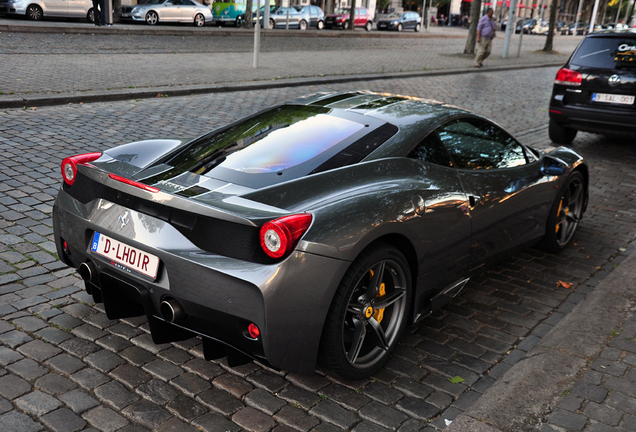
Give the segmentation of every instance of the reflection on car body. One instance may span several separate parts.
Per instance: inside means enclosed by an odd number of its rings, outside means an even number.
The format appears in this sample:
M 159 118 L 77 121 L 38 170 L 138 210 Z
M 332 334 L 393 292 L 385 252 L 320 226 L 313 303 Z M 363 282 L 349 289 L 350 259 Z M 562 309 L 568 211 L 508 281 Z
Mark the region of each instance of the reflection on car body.
M 127 144 L 99 153 L 68 157 L 62 163 L 63 182 L 53 207 L 54 238 L 61 261 L 79 269 L 87 290 L 112 319 L 146 315 L 154 343 L 165 343 L 200 336 L 206 360 L 226 356 L 230 366 L 255 358 L 272 367 L 313 374 L 317 363 L 328 372 L 355 380 L 375 374 L 386 362 L 406 325 L 428 316 L 458 294 L 474 272 L 484 264 L 519 247 L 535 243 L 552 252 L 562 251 L 572 240 L 587 205 L 588 169 L 580 154 L 562 147 L 547 154 L 526 146 L 491 121 L 467 111 L 435 101 L 367 92 L 317 93 L 260 112 L 192 140 L 151 140 Z

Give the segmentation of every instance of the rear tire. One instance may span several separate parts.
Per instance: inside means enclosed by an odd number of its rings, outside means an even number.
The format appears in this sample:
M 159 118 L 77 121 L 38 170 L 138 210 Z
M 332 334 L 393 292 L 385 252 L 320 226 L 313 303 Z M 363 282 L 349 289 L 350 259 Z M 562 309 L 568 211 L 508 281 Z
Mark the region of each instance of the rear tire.
M 94 23 L 95 21 L 95 15 L 93 7 L 92 9 L 91 7 L 87 13 L 86 20 L 90 23 Z
M 554 120 L 550 119 L 549 124 L 549 136 L 550 140 L 556 143 L 565 145 L 569 144 L 573 141 L 577 134 L 577 130 L 563 126 L 559 124 Z
M 397 344 L 400 334 L 408 320 L 412 291 L 412 283 L 409 265 L 402 253 L 391 245 L 379 243 L 362 252 L 346 272 L 335 294 L 326 319 L 320 346 L 320 364 L 326 369 L 339 376 L 349 379 L 361 379 L 369 377 L 382 368 Z
M 273 29 L 275 28 L 275 24 L 274 20 L 270 18 L 268 24 L 268 29 Z
M 365 30 L 368 32 L 372 30 L 372 22 L 370 21 L 368 21 L 365 26 Z
M 583 176 L 580 172 L 576 171 L 570 175 L 558 194 L 551 208 L 546 225 L 546 232 L 538 245 L 542 250 L 553 253 L 558 253 L 567 248 L 573 237 L 583 215 L 583 211 L 585 207 L 586 193 L 586 186 Z
M 323 30 L 324 28 L 324 22 L 322 21 L 318 21 L 317 24 L 317 29 L 319 30 Z

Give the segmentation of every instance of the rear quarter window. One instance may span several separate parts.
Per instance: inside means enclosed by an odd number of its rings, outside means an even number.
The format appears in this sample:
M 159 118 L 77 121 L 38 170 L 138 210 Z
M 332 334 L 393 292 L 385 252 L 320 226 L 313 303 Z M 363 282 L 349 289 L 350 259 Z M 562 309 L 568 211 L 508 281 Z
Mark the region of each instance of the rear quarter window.
M 632 65 L 636 68 L 636 38 L 632 37 L 591 37 L 583 40 L 571 59 L 570 64 L 578 66 L 608 69 L 612 69 L 618 65 Z

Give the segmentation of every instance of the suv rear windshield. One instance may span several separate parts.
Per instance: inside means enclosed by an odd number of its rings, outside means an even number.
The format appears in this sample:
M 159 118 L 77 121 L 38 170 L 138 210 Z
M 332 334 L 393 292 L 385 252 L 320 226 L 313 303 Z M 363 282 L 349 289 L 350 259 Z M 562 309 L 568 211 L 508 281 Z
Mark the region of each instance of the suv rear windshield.
M 619 66 L 631 66 L 636 67 L 636 38 L 631 35 L 624 37 L 589 37 L 583 40 L 571 59 L 570 64 L 580 66 L 606 69 L 610 69 Z

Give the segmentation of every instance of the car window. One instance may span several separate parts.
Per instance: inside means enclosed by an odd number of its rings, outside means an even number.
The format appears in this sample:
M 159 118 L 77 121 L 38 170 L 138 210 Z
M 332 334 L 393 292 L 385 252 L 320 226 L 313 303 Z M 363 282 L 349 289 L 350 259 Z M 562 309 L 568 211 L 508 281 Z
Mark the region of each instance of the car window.
M 441 166 L 452 167 L 453 164 L 447 151 L 436 133 L 432 133 L 423 140 L 411 151 L 407 157 L 419 160 L 425 162 L 433 163 Z
M 584 39 L 579 46 L 570 60 L 570 64 L 587 67 L 608 68 L 613 68 L 618 64 L 623 66 L 632 65 L 636 66 L 636 38 L 632 36 L 624 37 L 589 37 Z
M 511 136 L 496 126 L 481 120 L 473 119 L 464 119 L 451 122 L 437 129 L 438 135 L 450 154 L 457 168 L 462 169 L 495 169 L 516 167 L 527 163 L 524 148 Z
M 181 5 L 188 6 L 194 6 L 194 3 L 192 1 L 188 0 L 180 0 L 181 4 Z

